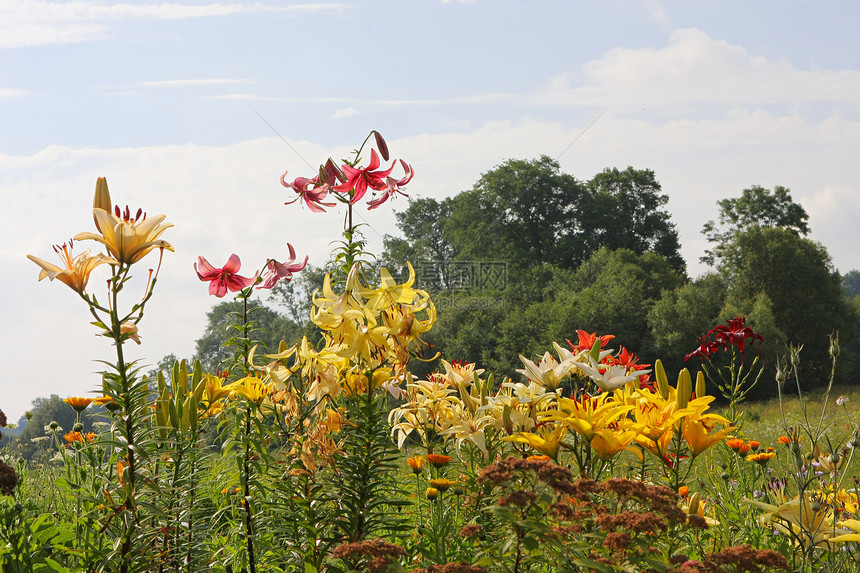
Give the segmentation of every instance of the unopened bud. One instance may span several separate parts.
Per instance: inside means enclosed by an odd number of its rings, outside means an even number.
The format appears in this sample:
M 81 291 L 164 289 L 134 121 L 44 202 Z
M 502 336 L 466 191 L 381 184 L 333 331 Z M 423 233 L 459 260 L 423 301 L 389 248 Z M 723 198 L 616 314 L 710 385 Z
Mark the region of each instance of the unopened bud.
M 33 412 L 29 410 L 24 412 L 25 419 L 29 421 L 33 416 Z
M 838 334 L 830 336 L 830 346 L 829 351 L 830 355 L 834 358 L 838 357 L 840 353 L 840 349 L 838 337 Z
M 819 500 L 815 500 L 812 505 L 812 510 L 817 513 L 818 512 L 822 510 L 823 506 L 822 502 Z
M 799 365 L 800 361 L 800 353 L 802 349 L 803 345 L 798 346 L 796 347 L 792 345 L 790 348 L 790 358 L 791 364 L 795 367 Z
M 840 459 L 840 454 L 837 452 L 833 452 L 830 457 L 830 461 L 836 466 L 838 466 Z
M 49 428 L 52 430 L 56 430 L 59 426 L 58 422 L 56 421 L 51 421 L 49 425 Z
M 84 426 L 82 423 L 78 422 L 76 423 L 75 423 L 73 427 L 73 431 L 77 432 L 81 432 L 84 428 Z

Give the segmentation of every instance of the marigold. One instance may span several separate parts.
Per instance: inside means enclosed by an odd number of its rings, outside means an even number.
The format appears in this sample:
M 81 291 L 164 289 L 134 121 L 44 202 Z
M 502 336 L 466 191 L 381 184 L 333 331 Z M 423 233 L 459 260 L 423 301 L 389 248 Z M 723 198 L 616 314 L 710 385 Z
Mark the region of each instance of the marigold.
M 800 441 L 800 437 L 782 435 L 777 438 L 778 442 L 786 445 L 790 445 L 791 443 Z
M 735 438 L 726 441 L 726 445 L 731 449 L 740 455 L 743 455 L 750 451 L 751 447 L 750 444 L 739 438 Z
M 776 452 L 760 452 L 758 453 L 751 454 L 746 457 L 746 461 L 754 462 L 764 466 L 769 460 L 775 456 L 776 456 Z
M 413 473 L 420 474 L 423 468 L 423 464 L 424 458 L 420 456 L 413 457 L 407 458 L 407 463 Z
M 429 482 L 432 487 L 436 489 L 441 493 L 446 491 L 452 486 L 456 483 L 456 482 L 446 478 L 438 478 L 436 479 L 430 479 Z
M 682 497 L 686 497 L 689 493 L 689 487 L 687 486 L 680 486 L 678 490 L 678 494 Z
M 76 412 L 81 413 L 95 400 L 92 398 L 78 397 L 76 396 L 64 399 L 64 402 L 70 405 Z
M 449 456 L 441 454 L 428 454 L 426 457 L 427 461 L 431 463 L 435 468 L 439 469 L 443 467 L 453 459 Z

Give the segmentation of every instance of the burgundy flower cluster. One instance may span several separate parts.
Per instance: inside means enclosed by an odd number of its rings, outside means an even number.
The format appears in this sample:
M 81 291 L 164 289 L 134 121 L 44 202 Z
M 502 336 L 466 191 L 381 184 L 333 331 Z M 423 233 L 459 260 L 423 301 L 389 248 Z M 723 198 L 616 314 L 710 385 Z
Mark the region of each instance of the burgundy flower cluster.
M 761 345 L 763 338 L 760 334 L 753 331 L 750 327 L 745 325 L 745 317 L 741 316 L 727 321 L 726 325 L 719 325 L 700 337 L 698 341 L 701 346 L 685 356 L 686 362 L 692 357 L 697 357 L 701 359 L 711 359 L 721 348 L 727 350 L 731 347 L 736 347 L 742 354 L 748 341 L 753 342 L 757 339 Z

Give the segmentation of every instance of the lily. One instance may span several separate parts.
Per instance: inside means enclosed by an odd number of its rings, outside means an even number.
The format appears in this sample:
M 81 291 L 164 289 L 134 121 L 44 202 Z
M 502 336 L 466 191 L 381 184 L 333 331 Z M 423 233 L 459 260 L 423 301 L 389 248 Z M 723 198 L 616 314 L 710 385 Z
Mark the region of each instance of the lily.
M 72 242 L 54 247 L 64 266 L 60 267 L 32 255 L 26 255 L 29 259 L 41 267 L 41 270 L 38 281 L 48 277 L 51 281 L 58 279 L 79 294 L 83 294 L 88 282 L 91 272 L 98 266 L 102 264 L 119 265 L 117 260 L 100 253 L 91 257 L 89 249 L 74 257 L 72 255 Z
M 280 181 L 283 186 L 293 190 L 299 195 L 292 200 L 284 203 L 290 205 L 301 198 L 312 212 L 325 212 L 323 206 L 328 207 L 334 207 L 337 203 L 328 203 L 323 201 L 331 189 L 330 184 L 321 184 L 318 177 L 311 178 L 301 177 L 295 179 L 292 183 L 288 183 L 286 180 L 287 171 L 281 176 Z
M 414 172 L 413 168 L 401 159 L 400 162 L 404 170 L 405 174 L 403 178 L 396 180 L 392 177 L 386 177 L 386 189 L 381 195 L 368 202 L 368 209 L 371 210 L 380 206 L 397 193 L 406 197 L 409 196 L 403 191 L 402 187 L 409 183 L 414 176 Z
M 155 248 L 174 250 L 171 244 L 159 238 L 162 233 L 174 225 L 164 222 L 166 215 L 158 215 L 148 218 L 140 208 L 133 216 L 127 206 L 124 212 L 117 206 L 112 214 L 109 209 L 110 196 L 105 178 L 99 178 L 96 188 L 93 211 L 94 219 L 99 234 L 88 232 L 78 233 L 73 240 L 95 240 L 105 245 L 109 252 L 119 263 L 129 265 L 136 263 Z
M 221 298 L 229 291 L 236 292 L 240 291 L 254 284 L 257 279 L 257 273 L 251 278 L 243 277 L 237 274 L 241 267 L 240 259 L 236 254 L 232 254 L 229 258 L 227 263 L 221 268 L 216 268 L 209 263 L 204 257 L 198 257 L 198 262 L 193 265 L 201 281 L 210 281 L 209 290 L 209 294 Z M 200 269 L 197 268 L 199 263 Z
M 385 190 L 388 186 L 386 179 L 393 169 L 394 165 L 386 170 L 377 170 L 381 164 L 379 157 L 375 150 L 371 150 L 371 159 L 369 164 L 366 168 L 360 169 L 344 164 L 341 169 L 346 177 L 346 181 L 340 185 L 330 188 L 334 191 L 345 193 L 352 193 L 350 203 L 354 204 L 362 199 L 366 193 L 368 188 L 378 191 Z
M 296 259 L 296 254 L 292 244 L 287 244 L 290 255 L 289 261 L 282 263 L 273 259 L 268 262 L 262 276 L 262 281 L 261 285 L 257 286 L 257 289 L 271 289 L 281 279 L 291 280 L 293 273 L 304 269 L 308 261 L 308 255 L 302 263 L 293 263 Z

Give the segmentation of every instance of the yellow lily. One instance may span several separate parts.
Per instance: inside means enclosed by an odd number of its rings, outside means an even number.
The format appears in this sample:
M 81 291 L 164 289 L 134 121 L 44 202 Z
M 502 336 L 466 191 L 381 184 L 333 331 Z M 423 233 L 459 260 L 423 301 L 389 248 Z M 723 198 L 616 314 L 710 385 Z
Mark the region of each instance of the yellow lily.
M 102 264 L 118 265 L 118 261 L 100 253 L 94 256 L 88 256 L 91 251 L 87 250 L 72 258 L 72 247 L 71 243 L 53 247 L 59 255 L 64 267 L 57 266 L 32 255 L 26 255 L 29 259 L 41 267 L 41 271 L 38 280 L 48 278 L 52 281 L 56 278 L 80 294 L 84 292 L 91 272 L 98 266 Z
M 594 433 L 593 437 L 590 441 L 591 446 L 603 460 L 610 460 L 622 451 L 629 451 L 635 454 L 641 461 L 643 458 L 641 450 L 630 445 L 635 440 L 638 435 L 638 431 L 632 428 L 622 429 L 603 428 Z
M 402 285 L 397 283 L 387 269 L 383 268 L 380 271 L 380 286 L 375 289 L 368 289 L 362 286 L 358 290 L 359 294 L 367 300 L 367 306 L 374 311 L 383 310 L 392 307 L 397 304 L 408 304 L 413 302 L 420 292 L 412 288 L 415 280 L 415 272 L 411 264 L 407 262 L 409 273 L 408 279 Z
M 746 501 L 766 511 L 761 517 L 762 523 L 768 523 L 774 528 L 791 536 L 795 541 L 803 546 L 815 546 L 824 544 L 836 537 L 836 530 L 834 513 L 827 503 L 820 500 L 809 492 L 805 492 L 802 497 L 798 496 L 777 506 L 747 499 Z
M 545 455 L 550 456 L 553 460 L 557 460 L 562 440 L 567 432 L 567 426 L 558 423 L 551 431 L 548 425 L 544 425 L 539 428 L 537 433 L 523 432 L 503 438 L 504 441 L 508 441 L 524 443 Z
M 738 428 L 732 427 L 727 427 L 721 430 L 713 432 L 710 431 L 712 427 L 708 422 L 708 418 L 693 416 L 687 416 L 682 422 L 681 426 L 684 437 L 690 450 L 690 456 L 694 458 L 715 444 L 720 442 L 731 436 L 729 435 Z
M 259 407 L 262 403 L 270 394 L 272 390 L 271 384 L 252 376 L 247 376 L 227 386 L 230 391 L 241 395 L 254 404 Z
M 130 265 L 138 261 L 155 248 L 174 250 L 171 244 L 158 238 L 166 229 L 174 225 L 164 222 L 165 214 L 147 218 L 140 210 L 133 217 L 127 207 L 123 214 L 117 206 L 116 214 L 110 212 L 107 204 L 110 200 L 105 179 L 102 186 L 103 177 L 97 184 L 93 212 L 96 226 L 100 234 L 88 232 L 77 233 L 74 240 L 95 240 L 105 245 L 111 255 L 120 263 Z

